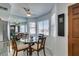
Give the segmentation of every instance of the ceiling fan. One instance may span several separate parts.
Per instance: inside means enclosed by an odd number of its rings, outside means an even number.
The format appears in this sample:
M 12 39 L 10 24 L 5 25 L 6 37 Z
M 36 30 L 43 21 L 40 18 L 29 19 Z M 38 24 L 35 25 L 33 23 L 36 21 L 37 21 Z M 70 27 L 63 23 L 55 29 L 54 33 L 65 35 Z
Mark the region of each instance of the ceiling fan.
M 26 12 L 27 17 L 28 16 L 31 16 L 32 14 L 30 9 L 28 8 L 23 8 Z
M 7 12 L 8 8 L 1 6 L 0 5 L 0 9 L 5 10 L 6 10 Z

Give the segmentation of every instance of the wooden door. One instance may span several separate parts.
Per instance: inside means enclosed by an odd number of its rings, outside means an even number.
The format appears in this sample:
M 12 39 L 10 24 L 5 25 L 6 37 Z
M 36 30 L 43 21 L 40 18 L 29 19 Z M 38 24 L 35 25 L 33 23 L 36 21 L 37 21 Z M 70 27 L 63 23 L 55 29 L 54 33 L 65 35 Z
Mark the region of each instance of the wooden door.
M 71 6 L 69 6 L 68 11 L 68 52 L 69 56 L 79 56 L 79 4 L 75 4 Z

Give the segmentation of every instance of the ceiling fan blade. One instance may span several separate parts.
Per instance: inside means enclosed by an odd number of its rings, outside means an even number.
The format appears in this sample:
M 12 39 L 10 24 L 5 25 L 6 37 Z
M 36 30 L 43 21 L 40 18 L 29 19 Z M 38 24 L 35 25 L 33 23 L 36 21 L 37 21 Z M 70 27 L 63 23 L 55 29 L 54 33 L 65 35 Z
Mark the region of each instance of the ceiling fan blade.
M 27 12 L 31 10 L 27 8 L 26 8 L 23 9 Z

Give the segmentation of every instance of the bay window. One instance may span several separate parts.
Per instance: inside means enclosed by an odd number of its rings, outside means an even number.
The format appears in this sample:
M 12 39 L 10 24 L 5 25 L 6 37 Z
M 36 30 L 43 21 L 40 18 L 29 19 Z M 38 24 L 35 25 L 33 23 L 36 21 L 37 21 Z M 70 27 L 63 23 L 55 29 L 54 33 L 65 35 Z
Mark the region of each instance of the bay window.
M 20 32 L 23 33 L 27 32 L 27 24 L 21 24 L 20 27 Z
M 30 22 L 29 25 L 30 30 L 30 34 L 36 34 L 36 23 L 34 22 Z
M 38 27 L 37 25 L 38 29 L 38 34 L 50 35 L 49 34 L 49 20 L 42 20 L 44 21 L 39 21 L 38 23 Z

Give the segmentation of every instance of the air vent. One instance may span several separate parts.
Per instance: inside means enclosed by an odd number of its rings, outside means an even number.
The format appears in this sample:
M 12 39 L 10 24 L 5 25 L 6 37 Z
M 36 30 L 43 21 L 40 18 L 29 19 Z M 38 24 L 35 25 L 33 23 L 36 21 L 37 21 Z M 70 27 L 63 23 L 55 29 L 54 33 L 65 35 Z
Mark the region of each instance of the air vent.
M 0 5 L 0 9 L 5 10 L 6 10 L 7 12 L 8 8 L 1 6 Z

